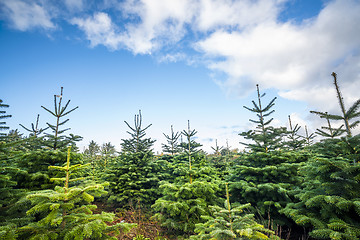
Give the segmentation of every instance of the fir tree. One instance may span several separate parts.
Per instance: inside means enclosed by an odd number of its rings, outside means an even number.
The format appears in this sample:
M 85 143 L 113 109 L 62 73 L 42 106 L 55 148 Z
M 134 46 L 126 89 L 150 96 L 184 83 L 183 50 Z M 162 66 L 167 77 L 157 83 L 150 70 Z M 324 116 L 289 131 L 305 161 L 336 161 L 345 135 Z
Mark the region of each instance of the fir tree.
M 267 234 L 273 234 L 272 230 L 265 229 L 264 226 L 256 222 L 253 214 L 245 213 L 246 209 L 249 208 L 250 204 L 244 204 L 236 207 L 232 207 L 229 198 L 228 185 L 226 182 L 226 198 L 225 202 L 224 207 L 216 206 L 210 206 L 211 211 L 211 215 L 202 217 L 207 221 L 204 223 L 200 223 L 196 224 L 195 233 L 196 231 L 197 235 L 191 236 L 191 239 L 206 240 L 216 239 L 221 240 L 250 239 L 268 239 Z
M 163 133 L 167 141 L 168 145 L 166 144 L 162 144 L 163 151 L 172 155 L 179 152 L 180 150 L 177 142 L 179 137 L 180 137 L 181 133 L 178 132 L 174 133 L 172 124 L 171 127 L 171 135 L 167 135 L 164 133 Z
M 0 113 L 0 131 L 8 130 L 9 128 L 10 127 L 6 126 L 6 122 L 4 120 L 13 116 L 10 115 L 5 113 L 7 112 L 3 110 L 1 110 Z M 6 104 L 3 104 L 3 100 L 0 99 L 0 109 L 7 108 L 10 106 Z M 2 140 L 2 137 L 6 136 L 6 134 L 0 132 L 0 140 Z
M 193 130 L 190 129 L 190 122 L 188 119 L 188 130 L 183 130 L 182 133 L 187 138 L 188 142 L 186 143 L 182 142 L 180 145 L 184 150 L 184 152 L 186 152 L 188 156 L 189 165 L 189 169 L 191 172 L 192 168 L 192 164 L 191 162 L 192 154 L 195 153 L 199 152 L 199 150 L 197 150 L 197 148 L 202 146 L 202 145 L 196 142 L 193 139 L 197 132 L 195 129 Z M 192 176 L 190 172 L 190 183 L 192 183 Z
M 40 128 L 40 130 L 38 126 L 39 122 L 39 118 L 40 116 L 38 113 L 37 118 L 35 125 L 33 124 L 35 123 L 31 123 L 31 129 L 28 128 L 21 124 L 18 124 L 22 127 L 27 131 L 30 132 L 30 136 L 39 137 L 39 135 L 49 128 L 50 127 L 48 127 L 44 129 Z
M 309 231 L 312 238 L 319 239 L 337 239 L 341 240 L 350 239 L 360 239 L 360 201 L 359 197 L 360 187 L 359 181 L 360 171 L 360 166 L 358 162 L 360 158 L 359 150 L 360 136 L 349 138 L 347 144 L 341 140 L 328 139 L 313 146 L 316 154 L 300 169 L 300 173 L 304 180 L 303 184 L 299 188 L 294 190 L 297 201 L 288 204 L 286 208 L 280 211 L 290 217 L 299 225 L 304 227 Z M 331 149 L 336 151 L 331 153 Z M 349 143 L 351 146 L 347 147 Z
M 290 115 L 288 117 L 289 122 L 289 126 L 290 130 L 288 131 L 288 135 L 287 137 L 289 140 L 285 142 L 285 144 L 289 149 L 294 150 L 302 148 L 305 143 L 306 140 L 301 136 L 298 133 L 301 127 L 297 124 L 294 126 L 293 126 Z
M 77 109 L 79 107 L 76 107 L 68 111 L 67 110 L 68 105 L 69 107 L 70 100 L 64 105 L 66 106 L 62 106 L 63 92 L 63 87 L 61 87 L 61 91 L 60 95 L 54 95 L 54 111 L 52 111 L 47 108 L 43 106 L 40 106 L 44 109 L 51 114 L 56 118 L 56 123 L 55 125 L 48 123 L 47 122 L 48 127 L 52 130 L 53 134 L 47 134 L 48 139 L 49 141 L 48 146 L 55 150 L 58 149 L 65 148 L 69 143 L 75 141 L 73 140 L 80 141 L 79 136 L 74 137 L 71 139 L 61 135 L 62 134 L 66 131 L 70 129 L 71 128 L 61 129 L 59 128 L 69 121 L 69 119 L 67 119 L 63 121 L 61 119 L 65 116 Z
M 252 101 L 253 105 L 253 108 L 242 106 L 246 109 L 257 114 L 258 120 L 254 120 L 250 119 L 249 121 L 257 124 L 256 129 L 245 132 L 238 134 L 246 139 L 250 139 L 256 143 L 248 143 L 250 144 L 239 142 L 249 147 L 253 151 L 267 152 L 271 150 L 277 149 L 281 146 L 280 142 L 282 137 L 286 131 L 285 128 L 275 128 L 269 125 L 273 120 L 273 118 L 266 120 L 264 119 L 276 111 L 271 109 L 275 104 L 276 97 L 274 98 L 263 108 L 261 99 L 266 95 L 265 93 L 261 95 L 258 87 L 260 86 L 256 85 L 257 88 L 258 102 Z
M 110 226 L 105 224 L 114 221 L 114 214 L 103 212 L 100 214 L 94 214 L 93 211 L 97 206 L 89 204 L 94 200 L 94 196 L 100 196 L 106 193 L 103 185 L 99 184 L 93 185 L 89 185 L 82 187 L 75 185 L 71 186 L 72 183 L 76 183 L 82 180 L 82 178 L 72 178 L 73 173 L 86 167 L 86 165 L 70 165 L 70 146 L 67 155 L 67 161 L 65 166 L 51 166 L 48 168 L 64 172 L 66 177 L 54 178 L 51 180 L 64 182 L 64 187 L 56 186 L 54 190 L 45 190 L 36 192 L 27 196 L 33 205 L 27 212 L 27 214 L 36 216 L 37 221 L 21 227 L 17 229 L 17 234 L 19 239 L 97 239 L 117 239 L 107 234 L 109 233 L 118 232 L 118 229 L 128 230 L 134 224 L 120 223 Z
M 350 121 L 360 116 L 360 111 L 358 111 L 358 110 L 360 106 L 360 99 L 358 99 L 347 111 L 345 108 L 344 101 L 337 80 L 337 74 L 333 72 L 331 75 L 332 75 L 334 79 L 334 83 L 340 107 L 341 113 L 342 115 L 327 114 L 326 112 L 310 111 L 310 112 L 318 115 L 322 118 L 324 118 L 332 120 L 343 120 L 344 122 L 345 129 L 348 137 L 351 137 L 352 135 L 351 129 L 355 128 L 360 122 L 359 120 L 353 121 L 355 122 L 350 123 Z
M 128 135 L 129 133 L 131 137 L 130 139 L 122 139 L 122 143 L 121 144 L 123 153 L 124 152 L 133 153 L 146 152 L 150 152 L 152 151 L 151 147 L 152 147 L 155 141 L 156 140 L 151 140 L 151 138 L 144 138 L 146 134 L 145 131 L 153 124 L 149 124 L 146 128 L 142 128 L 142 117 L 140 109 L 138 115 L 136 114 L 134 118 L 134 127 L 132 127 L 125 121 L 124 121 L 131 131 L 127 131 Z
M 307 126 L 305 124 L 305 142 L 307 146 L 308 146 L 312 145 L 313 141 L 313 140 L 315 137 L 314 133 L 309 134 Z
M 131 153 L 121 154 L 108 168 L 105 178 L 110 184 L 110 193 L 109 202 L 114 204 L 117 206 L 128 206 L 138 201 L 147 206 L 153 204 L 160 194 L 158 187 L 160 181 L 166 179 L 168 176 L 166 162 L 160 160 L 154 161 L 151 153 L 147 152 L 140 152 L 136 153 Z
M 341 127 L 335 128 L 334 128 L 331 126 L 329 114 L 326 112 L 320 117 L 322 118 L 326 118 L 328 126 L 322 126 L 320 130 L 319 127 L 316 132 L 318 135 L 329 138 L 334 138 L 342 135 L 342 134 L 347 130 L 343 129 L 344 125 L 339 126 Z M 311 111 L 311 113 L 316 113 L 313 111 Z
M 221 150 L 224 148 L 219 146 L 218 147 L 217 140 L 216 138 L 215 143 L 215 147 L 211 147 L 211 149 L 215 152 L 213 153 L 217 156 L 221 155 Z

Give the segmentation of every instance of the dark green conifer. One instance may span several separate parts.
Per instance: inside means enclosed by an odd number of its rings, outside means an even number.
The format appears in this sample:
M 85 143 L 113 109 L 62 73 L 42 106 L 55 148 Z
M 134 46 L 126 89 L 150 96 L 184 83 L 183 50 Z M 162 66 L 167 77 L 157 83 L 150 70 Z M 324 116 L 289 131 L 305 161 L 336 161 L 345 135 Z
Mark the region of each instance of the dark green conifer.
M 217 140 L 216 138 L 215 143 L 215 147 L 211 147 L 211 149 L 215 152 L 213 153 L 217 156 L 221 155 L 221 150 L 224 148 L 219 146 L 218 147 Z
M 258 120 L 254 120 L 250 119 L 249 121 L 257 124 L 256 129 L 245 132 L 238 134 L 246 139 L 250 139 L 256 143 L 240 143 L 245 145 L 253 151 L 259 152 L 266 152 L 277 149 L 281 146 L 280 141 L 281 143 L 282 137 L 286 133 L 286 128 L 275 128 L 269 125 L 273 121 L 273 117 L 268 120 L 264 120 L 270 115 L 276 111 L 271 109 L 275 104 L 276 97 L 271 100 L 264 108 L 261 100 L 266 94 L 265 93 L 261 95 L 260 93 L 258 84 L 255 86 L 257 87 L 258 103 L 252 100 L 253 108 L 242 106 L 246 109 L 257 114 Z
M 299 131 L 301 127 L 297 124 L 294 126 L 293 126 L 290 115 L 288 117 L 289 122 L 289 126 L 288 135 L 287 134 L 288 141 L 285 142 L 285 146 L 289 148 L 291 150 L 301 149 L 305 143 L 306 140 L 301 136 L 299 135 Z
M 0 110 L 0 131 L 2 131 L 10 129 L 8 128 L 10 127 L 6 126 L 6 122 L 4 120 L 11 117 L 12 116 L 8 114 L 7 115 L 5 110 Z M 10 106 L 6 104 L 3 104 L 3 100 L 0 99 L 0 109 L 7 108 Z M 2 133 L 0 132 L 0 140 L 2 140 L 2 136 L 3 137 L 7 135 L 6 133 Z
M 122 139 L 122 144 L 121 142 L 122 150 L 123 152 L 132 153 L 146 152 L 150 152 L 152 151 L 152 147 L 155 141 L 150 138 L 144 138 L 146 134 L 145 131 L 153 124 L 149 124 L 146 128 L 142 128 L 142 117 L 140 109 L 138 115 L 136 114 L 134 118 L 134 127 L 132 127 L 125 121 L 124 121 L 131 131 L 127 131 L 128 135 L 129 133 L 131 137 L 130 139 Z

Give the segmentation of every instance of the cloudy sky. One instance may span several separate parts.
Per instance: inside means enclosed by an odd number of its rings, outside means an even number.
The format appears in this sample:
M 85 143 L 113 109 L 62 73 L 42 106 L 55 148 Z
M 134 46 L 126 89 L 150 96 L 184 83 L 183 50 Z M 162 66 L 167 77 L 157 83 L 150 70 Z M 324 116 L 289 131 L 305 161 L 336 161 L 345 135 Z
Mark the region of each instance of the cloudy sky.
M 238 134 L 252 127 L 247 119 L 256 117 L 242 107 L 251 105 L 251 101 L 256 98 L 256 84 L 260 85 L 261 92 L 266 92 L 265 103 L 277 96 L 273 123 L 278 126 L 287 126 L 287 118 L 290 114 L 294 122 L 313 131 L 325 122 L 309 114 L 310 110 L 338 112 L 338 106 L 331 73 L 336 71 L 347 107 L 359 98 L 360 76 L 360 0 L 141 0 L 0 0 L 0 98 L 11 107 L 6 111 L 14 116 L 6 122 L 13 129 L 17 128 L 25 133 L 18 124 L 29 126 L 40 113 L 40 125 L 44 128 L 46 122 L 53 123 L 54 119 L 40 107 L 53 108 L 53 94 L 60 94 L 60 87 L 64 86 L 64 100 L 71 99 L 70 107 L 79 106 L 79 109 L 69 115 L 70 120 L 67 124 L 72 133 L 84 136 L 82 147 L 92 139 L 101 144 L 110 141 L 118 148 L 122 138 L 127 138 L 125 120 L 132 124 L 134 115 L 141 109 L 144 125 L 153 124 L 147 135 L 156 139 L 155 150 L 160 151 L 165 139 L 162 134 L 169 133 L 171 124 L 177 132 L 185 129 L 189 119 L 192 127 L 198 131 L 198 140 L 209 153 L 217 138 L 219 145 L 225 145 L 227 139 L 231 148 L 242 148 Z

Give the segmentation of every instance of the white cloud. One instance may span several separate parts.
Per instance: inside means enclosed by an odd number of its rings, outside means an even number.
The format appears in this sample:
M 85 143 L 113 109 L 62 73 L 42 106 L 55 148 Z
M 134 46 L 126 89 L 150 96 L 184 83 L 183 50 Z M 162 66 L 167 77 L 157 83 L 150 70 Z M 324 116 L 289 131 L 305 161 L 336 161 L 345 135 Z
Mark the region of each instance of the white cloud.
M 65 0 L 65 2 L 64 2 L 66 6 L 69 10 L 80 10 L 82 9 L 84 4 L 83 1 L 84 0 Z
M 340 73 L 339 78 L 349 99 L 355 99 L 358 95 L 354 87 L 359 85 L 359 69 L 351 66 L 359 66 L 360 36 L 360 26 L 356 23 L 360 22 L 360 4 L 355 1 L 332 1 L 322 10 L 318 17 L 299 25 L 295 25 L 290 22 L 284 23 L 271 21 L 262 23 L 241 31 L 230 31 L 219 29 L 203 40 L 199 41 L 196 46 L 199 51 L 201 51 L 214 61 L 208 67 L 214 70 L 226 73 L 228 78 L 219 84 L 226 89 L 236 89 L 238 95 L 245 95 L 249 85 L 258 83 L 264 88 L 273 88 L 281 90 L 280 95 L 290 99 L 302 100 L 317 106 L 333 106 L 337 104 L 336 97 L 331 90 L 333 87 L 330 72 L 335 71 L 344 72 L 344 68 L 351 71 L 352 79 L 343 80 Z M 334 99 L 333 104 L 329 104 L 329 99 Z
M 50 15 L 43 5 L 40 4 L 33 1 L 13 0 L 1 0 L 0 2 L 2 9 L 2 15 L 9 20 L 12 27 L 22 31 L 26 31 L 37 27 L 45 29 L 54 29 L 55 27 L 54 23 L 53 23 Z
M 96 46 L 100 44 L 104 45 L 109 48 L 113 50 L 118 49 L 119 45 L 122 41 L 122 36 L 116 33 L 116 26 L 112 22 L 111 18 L 105 13 L 99 12 L 101 13 L 97 13 L 92 17 L 88 17 L 84 19 L 82 18 L 75 18 L 71 20 L 71 23 L 77 26 L 84 31 L 92 47 Z

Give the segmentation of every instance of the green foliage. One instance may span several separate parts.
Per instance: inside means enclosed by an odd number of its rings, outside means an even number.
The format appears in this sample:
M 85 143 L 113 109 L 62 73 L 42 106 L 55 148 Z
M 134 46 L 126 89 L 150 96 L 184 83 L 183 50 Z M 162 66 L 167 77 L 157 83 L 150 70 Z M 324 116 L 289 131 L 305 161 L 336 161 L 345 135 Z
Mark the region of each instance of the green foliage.
M 253 123 L 257 124 L 256 129 L 245 132 L 238 134 L 246 139 L 250 139 L 256 143 L 240 143 L 245 145 L 253 151 L 258 152 L 267 152 L 272 150 L 279 149 L 282 137 L 286 132 L 286 128 L 275 128 L 269 125 L 273 119 L 266 120 L 264 119 L 276 111 L 271 109 L 275 104 L 276 97 L 271 100 L 266 107 L 263 108 L 261 100 L 265 95 L 265 93 L 260 95 L 259 87 L 260 86 L 256 85 L 257 88 L 258 102 L 252 101 L 253 105 L 253 108 L 251 108 L 244 106 L 244 108 L 252 112 L 256 113 L 258 120 L 254 120 L 250 119 L 249 121 Z
M 128 153 L 150 152 L 152 151 L 151 147 L 152 147 L 155 141 L 156 140 L 151 140 L 151 138 L 144 138 L 146 134 L 145 131 L 153 124 L 151 124 L 144 128 L 142 128 L 142 117 L 141 112 L 139 109 L 139 114 L 134 116 L 134 127 L 131 127 L 125 120 L 126 125 L 131 129 L 131 132 L 127 130 L 128 135 L 129 133 L 131 137 L 130 139 L 122 139 L 122 144 L 121 142 L 122 150 L 123 152 Z
M 182 142 L 181 141 L 180 146 L 183 150 L 186 153 L 190 156 L 193 153 L 197 153 L 201 150 L 199 149 L 198 148 L 202 146 L 201 144 L 196 142 L 194 139 L 197 132 L 195 129 L 191 130 L 190 127 L 190 122 L 188 119 L 188 130 L 184 130 L 180 133 L 187 138 L 187 142 Z
M 205 221 L 200 217 L 210 214 L 209 206 L 218 204 L 220 200 L 218 196 L 220 189 L 218 183 L 199 181 L 196 180 L 191 183 L 181 183 L 179 184 L 175 183 L 163 182 L 160 186 L 163 196 L 155 202 L 155 203 L 152 207 L 156 213 L 153 217 L 161 223 L 161 225 L 179 234 L 188 234 L 193 232 L 195 228 L 195 224 L 200 223 Z
M 360 178 L 359 151 L 359 136 L 347 139 L 347 143 L 342 142 L 342 140 L 329 139 L 320 144 L 321 148 L 317 150 L 317 154 L 308 161 L 300 170 L 301 175 L 304 177 L 304 181 L 300 189 L 294 191 L 298 201 L 289 204 L 282 212 L 290 217 L 299 225 L 312 229 L 310 236 L 317 239 L 360 239 L 360 197 L 359 199 L 360 186 L 359 182 Z M 352 143 L 356 152 L 350 152 L 351 147 L 347 148 L 343 146 Z M 322 152 L 326 145 L 329 149 L 336 149 L 337 151 L 330 154 L 329 150 Z
M 160 181 L 166 179 L 168 176 L 167 163 L 168 162 L 154 159 L 153 155 L 148 152 L 141 152 L 137 153 L 133 153 L 121 154 L 115 161 L 113 165 L 109 167 L 107 174 L 105 178 L 110 184 L 110 194 L 109 201 L 116 204 L 118 206 L 124 206 L 139 201 L 146 205 L 153 204 L 158 197 L 160 193 L 158 189 L 159 183 Z
M 288 132 L 288 136 L 287 134 L 288 141 L 286 141 L 284 145 L 291 150 L 301 149 L 304 145 L 306 141 L 303 137 L 298 134 L 300 133 L 298 133 L 301 127 L 297 124 L 294 126 L 293 126 L 290 115 L 288 116 L 289 122 L 289 126 L 290 130 Z M 310 141 L 310 138 L 307 139 Z
M 202 217 L 207 221 L 203 223 L 196 224 L 195 232 L 198 234 L 190 237 L 193 239 L 205 240 L 216 239 L 221 240 L 244 239 L 268 239 L 267 234 L 273 234 L 272 230 L 265 229 L 263 225 L 258 224 L 255 220 L 253 214 L 246 213 L 246 209 L 251 205 L 249 204 L 244 204 L 236 207 L 232 207 L 229 200 L 229 196 L 227 184 L 226 185 L 227 198 L 224 204 L 224 207 L 216 206 L 210 206 L 211 215 Z
M 70 186 L 71 183 L 76 183 L 82 179 L 71 178 L 73 173 L 87 167 L 86 165 L 70 165 L 70 149 L 69 147 L 66 166 L 50 166 L 49 168 L 66 173 L 63 178 L 56 178 L 51 180 L 64 181 L 64 187 L 56 186 L 54 190 L 45 190 L 37 191 L 28 195 L 27 199 L 31 201 L 32 207 L 27 211 L 27 215 L 35 216 L 36 221 L 20 227 L 15 231 L 19 239 L 84 239 L 117 239 L 109 236 L 107 233 L 116 233 L 119 229 L 126 230 L 130 229 L 134 225 L 125 223 L 120 223 L 110 226 L 105 224 L 114 221 L 114 214 L 103 212 L 100 214 L 92 214 L 96 206 L 90 204 L 96 196 L 100 196 L 107 193 L 104 190 L 104 184 L 87 185 L 82 187 L 74 185 Z
M 291 221 L 282 214 L 278 212 L 292 201 L 293 196 L 290 194 L 290 190 L 296 189 L 298 185 L 303 181 L 298 174 L 299 167 L 302 166 L 309 156 L 308 152 L 286 152 L 274 151 L 269 153 L 259 152 L 255 152 L 242 155 L 241 160 L 238 164 L 234 166 L 233 170 L 228 180 L 233 183 L 230 188 L 231 196 L 232 201 L 244 204 L 251 203 L 252 212 L 256 214 L 257 218 L 269 224 L 270 221 L 280 225 L 291 225 Z

